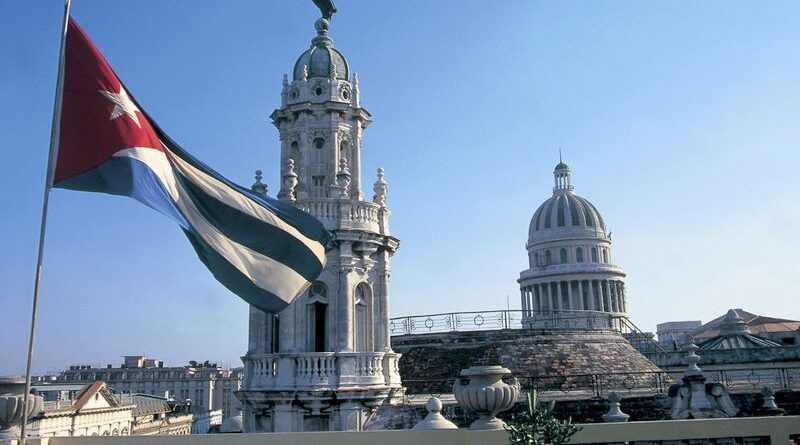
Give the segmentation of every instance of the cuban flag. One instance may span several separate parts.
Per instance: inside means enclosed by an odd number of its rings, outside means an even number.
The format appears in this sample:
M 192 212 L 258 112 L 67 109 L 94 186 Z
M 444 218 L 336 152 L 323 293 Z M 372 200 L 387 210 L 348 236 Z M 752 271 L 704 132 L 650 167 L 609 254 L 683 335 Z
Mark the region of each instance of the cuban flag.
M 81 28 L 70 18 L 65 46 L 63 92 L 58 153 L 52 186 L 68 189 L 129 196 L 171 218 L 180 225 L 200 259 L 223 285 L 250 304 L 264 311 L 277 312 L 286 307 L 318 277 L 326 263 L 326 248 L 333 237 L 318 220 L 289 204 L 258 195 L 229 181 L 191 156 L 167 136 L 140 107 Z

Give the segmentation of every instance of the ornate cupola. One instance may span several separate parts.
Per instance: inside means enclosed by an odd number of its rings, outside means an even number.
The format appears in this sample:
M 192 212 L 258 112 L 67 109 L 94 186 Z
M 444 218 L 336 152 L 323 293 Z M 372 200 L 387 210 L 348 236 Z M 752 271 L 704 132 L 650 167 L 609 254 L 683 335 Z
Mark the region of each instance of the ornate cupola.
M 399 372 L 399 354 L 392 352 L 389 333 L 389 291 L 390 259 L 400 243 L 389 232 L 388 186 L 382 169 L 378 169 L 372 201 L 365 200 L 361 182 L 362 133 L 370 122 L 370 114 L 360 105 L 357 76 L 350 73 L 347 61 L 328 36 L 329 20 L 323 17 L 315 22 L 316 36 L 294 64 L 291 79 L 284 75 L 281 92 L 281 106 L 270 115 L 280 139 L 280 187 L 276 198 L 291 203 L 316 217 L 335 235 L 335 247 L 327 253 L 327 265 L 316 281 L 288 307 L 276 315 L 251 308 L 248 352 L 244 357 L 245 379 L 239 395 L 243 405 L 243 425 L 245 432 L 360 430 L 372 410 L 401 388 Z M 259 175 L 252 189 L 260 193 L 267 193 Z
M 603 219 L 596 207 L 586 199 L 575 194 L 570 167 L 560 159 L 554 170 L 554 184 L 552 196 L 543 202 L 534 213 L 530 223 L 527 247 L 530 267 L 521 273 L 519 281 L 522 295 L 523 323 L 529 327 L 566 328 L 589 328 L 607 326 L 612 317 L 627 317 L 627 305 L 624 283 L 624 271 L 611 262 L 611 239 Z

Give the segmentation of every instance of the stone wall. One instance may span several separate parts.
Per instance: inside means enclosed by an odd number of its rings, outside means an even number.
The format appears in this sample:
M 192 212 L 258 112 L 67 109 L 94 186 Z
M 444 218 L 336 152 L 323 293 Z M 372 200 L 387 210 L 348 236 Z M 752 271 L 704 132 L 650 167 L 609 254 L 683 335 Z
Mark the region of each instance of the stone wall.
M 549 332 L 516 329 L 478 332 L 458 332 L 396 336 L 392 338 L 392 348 L 403 355 L 400 361 L 400 372 L 403 382 L 409 393 L 451 392 L 453 378 L 457 377 L 462 369 L 475 365 L 501 365 L 510 369 L 516 377 L 535 377 L 596 374 L 600 375 L 645 372 L 659 372 L 659 368 L 634 348 L 618 333 L 611 331 L 567 331 Z

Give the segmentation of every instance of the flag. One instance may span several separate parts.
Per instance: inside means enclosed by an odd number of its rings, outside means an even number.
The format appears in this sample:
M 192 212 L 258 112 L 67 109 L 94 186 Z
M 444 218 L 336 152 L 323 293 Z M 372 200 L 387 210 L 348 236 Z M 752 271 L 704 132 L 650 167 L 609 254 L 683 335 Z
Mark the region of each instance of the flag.
M 70 18 L 68 26 L 64 57 L 64 77 L 58 154 L 52 186 L 73 190 L 97 192 L 131 197 L 169 217 L 180 225 L 200 259 L 223 285 L 247 302 L 264 311 L 276 312 L 286 307 L 318 277 L 326 263 L 326 249 L 332 237 L 317 219 L 289 204 L 258 195 L 229 181 L 190 155 L 167 136 L 140 107 L 81 28 Z

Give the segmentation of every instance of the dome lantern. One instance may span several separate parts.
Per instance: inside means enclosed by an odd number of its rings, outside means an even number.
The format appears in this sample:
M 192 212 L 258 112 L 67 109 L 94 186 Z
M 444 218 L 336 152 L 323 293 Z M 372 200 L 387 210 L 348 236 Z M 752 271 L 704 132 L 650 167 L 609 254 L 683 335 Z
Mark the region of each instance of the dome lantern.
M 294 65 L 293 74 L 293 80 L 305 80 L 309 78 L 319 77 L 335 79 L 347 81 L 349 77 L 349 68 L 347 62 L 341 53 L 333 47 L 333 43 L 328 34 L 329 22 L 326 18 L 321 18 L 316 21 L 314 26 L 318 35 L 312 39 L 310 48 L 301 54 Z

